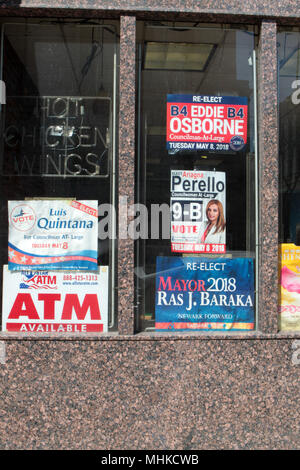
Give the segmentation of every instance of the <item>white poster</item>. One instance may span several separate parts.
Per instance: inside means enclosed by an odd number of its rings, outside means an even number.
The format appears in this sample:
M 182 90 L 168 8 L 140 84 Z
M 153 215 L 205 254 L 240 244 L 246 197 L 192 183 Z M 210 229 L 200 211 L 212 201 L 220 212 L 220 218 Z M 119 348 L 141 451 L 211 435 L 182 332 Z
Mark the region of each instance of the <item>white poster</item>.
M 9 271 L 7 266 L 3 266 L 3 290 L 2 313 L 2 330 L 10 332 L 34 332 L 41 333 L 64 332 L 80 333 L 91 332 L 107 332 L 108 328 L 108 266 L 99 267 L 97 272 L 93 273 L 54 272 L 44 271 L 31 271 L 13 272 Z
M 97 270 L 98 217 L 96 200 L 74 201 L 76 200 L 42 200 L 8 201 L 9 228 L 8 245 L 8 269 L 16 271 L 32 269 L 37 270 Z
M 225 172 L 182 170 L 171 170 L 171 248 L 172 252 L 185 253 L 226 253 L 226 189 Z

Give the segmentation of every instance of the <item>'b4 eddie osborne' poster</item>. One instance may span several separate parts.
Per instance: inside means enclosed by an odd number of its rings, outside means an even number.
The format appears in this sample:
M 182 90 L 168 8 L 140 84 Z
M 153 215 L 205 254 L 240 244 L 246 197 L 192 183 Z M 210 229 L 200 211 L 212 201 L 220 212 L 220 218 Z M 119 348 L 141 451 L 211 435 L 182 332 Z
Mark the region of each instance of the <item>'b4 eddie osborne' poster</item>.
M 156 329 L 161 331 L 172 330 L 180 331 L 187 330 L 252 330 L 254 326 L 254 278 L 253 259 L 247 258 L 226 259 L 228 258 L 157 257 L 157 262 L 155 314 Z
M 224 96 L 194 95 L 185 95 L 167 94 L 167 133 L 166 137 L 168 150 L 176 151 L 181 150 L 192 151 L 197 150 L 220 151 L 224 152 L 233 151 L 238 151 L 244 148 L 247 142 L 248 97 Z

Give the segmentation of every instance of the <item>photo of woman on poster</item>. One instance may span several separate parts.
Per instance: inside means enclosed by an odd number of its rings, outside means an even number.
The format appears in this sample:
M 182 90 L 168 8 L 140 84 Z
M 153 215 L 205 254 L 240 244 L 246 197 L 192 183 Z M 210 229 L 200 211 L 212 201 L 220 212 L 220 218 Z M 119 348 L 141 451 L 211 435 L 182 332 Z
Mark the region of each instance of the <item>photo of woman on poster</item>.
M 225 220 L 223 207 L 222 203 L 218 200 L 214 199 L 209 201 L 206 208 L 206 213 L 207 221 L 204 227 L 204 231 L 200 237 L 200 243 L 211 244 L 225 244 L 225 228 L 226 224 Z

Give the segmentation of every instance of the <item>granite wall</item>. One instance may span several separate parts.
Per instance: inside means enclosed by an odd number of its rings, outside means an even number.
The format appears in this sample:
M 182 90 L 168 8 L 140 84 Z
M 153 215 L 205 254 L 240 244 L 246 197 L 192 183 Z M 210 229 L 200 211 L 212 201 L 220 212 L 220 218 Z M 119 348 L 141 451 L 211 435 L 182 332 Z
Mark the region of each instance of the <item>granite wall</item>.
M 1 393 L 0 448 L 5 449 L 235 449 L 291 449 L 299 447 L 299 365 L 293 364 L 294 351 L 289 340 L 207 340 L 171 339 L 158 339 L 83 341 L 9 341 L 6 345 L 6 364 L 0 365 Z

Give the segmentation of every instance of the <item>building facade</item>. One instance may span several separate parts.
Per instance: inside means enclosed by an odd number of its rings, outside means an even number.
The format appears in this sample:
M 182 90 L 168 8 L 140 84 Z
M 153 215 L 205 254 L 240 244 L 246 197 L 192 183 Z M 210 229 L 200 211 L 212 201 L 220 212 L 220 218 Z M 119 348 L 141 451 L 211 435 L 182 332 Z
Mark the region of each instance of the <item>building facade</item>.
M 2 32 L 1 77 L 6 86 L 6 102 L 1 111 L 2 144 L 1 151 L 1 265 L 13 264 L 7 254 L 8 216 L 17 219 L 17 213 L 7 213 L 7 201 L 76 199 L 98 201 L 100 221 L 107 215 L 108 205 L 116 211 L 108 214 L 107 223 L 115 237 L 98 238 L 98 264 L 108 268 L 107 330 L 67 331 L 35 330 L 33 319 L 41 314 L 22 296 L 18 314 L 12 315 L 13 286 L 18 273 L 3 276 L 3 315 L 6 308 L 9 315 L 0 336 L 1 416 L 1 449 L 293 449 L 299 446 L 299 406 L 300 329 L 297 318 L 288 317 L 285 324 L 279 314 L 278 251 L 283 244 L 297 246 L 298 142 L 297 131 L 300 25 L 298 1 L 240 3 L 230 0 L 220 5 L 205 1 L 130 1 L 48 2 L 11 0 L 0 4 Z M 164 282 L 165 290 L 177 292 L 166 278 L 160 281 L 157 260 L 172 259 L 192 258 L 195 264 L 205 253 L 171 250 L 170 241 L 161 236 L 130 237 L 127 231 L 135 216 L 127 209 L 137 202 L 149 209 L 152 205 L 170 202 L 170 171 L 221 175 L 226 173 L 226 256 L 217 260 L 246 260 L 251 266 L 251 281 L 237 300 L 221 300 L 229 315 L 237 307 L 235 319 L 225 320 L 222 329 L 208 316 L 204 326 L 177 328 L 175 320 L 165 320 L 168 308 L 158 309 L 159 281 Z M 240 113 L 246 96 L 248 115 L 242 148 L 230 146 L 217 150 L 177 148 L 173 142 L 167 150 L 165 112 L 167 95 L 185 111 L 189 97 L 231 98 L 228 105 Z M 45 319 L 54 319 L 50 304 L 40 297 Z M 20 331 L 8 326 L 22 321 L 20 311 L 29 319 Z M 242 315 L 243 302 L 251 305 L 250 317 Z M 298 288 L 289 291 L 290 277 L 285 289 L 295 297 Z M 211 254 L 204 262 L 216 263 Z M 287 300 L 285 306 L 297 304 L 295 300 Z M 216 292 L 223 290 L 215 279 Z

